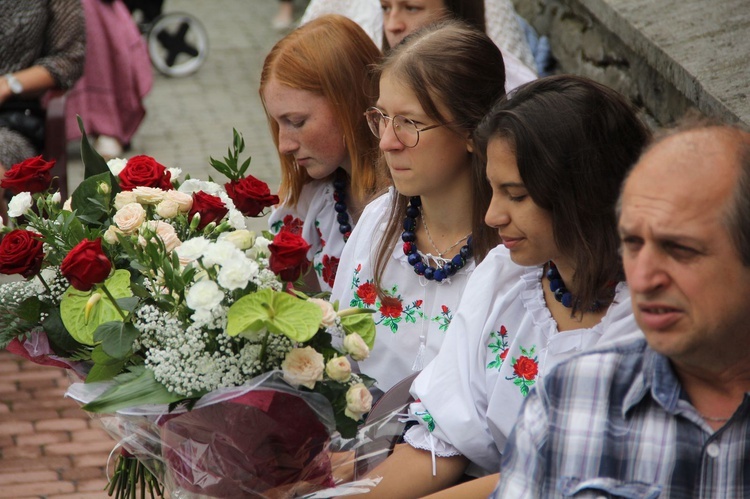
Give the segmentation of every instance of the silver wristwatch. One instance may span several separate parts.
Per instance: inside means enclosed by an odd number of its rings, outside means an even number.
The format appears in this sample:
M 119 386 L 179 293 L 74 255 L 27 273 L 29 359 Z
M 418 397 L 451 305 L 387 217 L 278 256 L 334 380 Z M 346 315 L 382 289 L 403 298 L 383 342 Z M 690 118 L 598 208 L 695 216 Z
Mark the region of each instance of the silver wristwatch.
M 10 89 L 13 94 L 18 95 L 23 92 L 23 86 L 19 80 L 13 75 L 13 74 L 9 73 L 4 75 Z

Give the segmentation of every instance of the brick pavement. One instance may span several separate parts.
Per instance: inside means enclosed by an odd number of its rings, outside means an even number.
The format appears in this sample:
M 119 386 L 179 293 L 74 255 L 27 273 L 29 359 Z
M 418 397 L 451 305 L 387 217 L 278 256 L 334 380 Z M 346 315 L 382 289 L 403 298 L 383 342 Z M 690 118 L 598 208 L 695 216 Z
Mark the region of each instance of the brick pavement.
M 205 177 L 209 170 L 207 158 L 223 156 L 231 141 L 233 126 L 244 135 L 247 146 L 246 153 L 253 157 L 251 173 L 269 183 L 274 190 L 278 185 L 278 162 L 257 93 L 257 89 L 262 59 L 281 34 L 272 30 L 268 21 L 275 13 L 277 2 L 269 0 L 166 0 L 164 12 L 187 12 L 199 18 L 209 33 L 210 52 L 204 65 L 194 76 L 172 79 L 156 74 L 154 88 L 146 100 L 147 118 L 134 138 L 130 155 L 149 154 L 168 167 L 176 166 L 195 177 Z M 69 382 L 62 369 L 38 366 L 5 352 L 0 352 L 0 499 L 104 499 L 106 479 L 105 465 L 114 442 L 98 424 L 73 401 L 62 397 Z M 83 170 L 76 144 L 71 144 L 70 179 L 72 189 L 82 178 Z M 304 7 L 304 0 L 295 3 L 298 14 Z M 254 227 L 265 228 L 265 220 L 258 220 Z

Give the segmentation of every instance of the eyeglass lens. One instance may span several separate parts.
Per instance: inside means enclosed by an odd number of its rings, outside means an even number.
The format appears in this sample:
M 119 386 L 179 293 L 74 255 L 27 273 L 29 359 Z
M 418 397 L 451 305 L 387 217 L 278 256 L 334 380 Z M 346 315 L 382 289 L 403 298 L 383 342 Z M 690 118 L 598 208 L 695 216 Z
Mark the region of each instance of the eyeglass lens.
M 372 132 L 376 137 L 381 138 L 384 133 L 387 126 L 387 122 L 390 120 L 392 124 L 396 137 L 405 147 L 414 147 L 418 142 L 418 131 L 415 124 L 410 120 L 401 115 L 397 115 L 391 118 L 383 115 L 378 109 L 372 109 L 367 112 L 367 118 L 369 126 Z

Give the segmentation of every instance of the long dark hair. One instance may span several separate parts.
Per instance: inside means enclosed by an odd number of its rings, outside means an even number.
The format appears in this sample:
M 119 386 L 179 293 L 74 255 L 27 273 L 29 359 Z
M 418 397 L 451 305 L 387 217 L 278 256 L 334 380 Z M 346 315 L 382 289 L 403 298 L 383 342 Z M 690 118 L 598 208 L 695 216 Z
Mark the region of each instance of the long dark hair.
M 520 176 L 534 203 L 550 213 L 555 242 L 559 250 L 574 261 L 575 269 L 573 278 L 576 294 L 573 315 L 585 310 L 597 300 L 610 302 L 612 283 L 624 280 L 615 210 L 620 186 L 628 171 L 650 140 L 651 133 L 639 118 L 635 109 L 625 98 L 610 88 L 585 78 L 568 75 L 559 75 L 540 79 L 523 85 L 496 104 L 477 129 L 475 139 L 480 154 L 486 157 L 487 143 L 494 138 L 506 139 L 515 154 Z
M 447 20 L 429 26 L 410 35 L 391 52 L 378 68 L 379 74 L 388 73 L 413 91 L 426 115 L 438 123 L 445 123 L 450 120 L 439 112 L 437 102 L 451 113 L 451 124 L 447 126 L 462 136 L 469 136 L 495 101 L 504 96 L 505 74 L 503 59 L 499 49 L 484 33 L 463 22 L 455 20 Z M 483 223 L 483 218 L 491 198 L 491 193 L 482 162 L 475 156 L 472 161 L 474 196 L 472 211 L 473 250 L 476 261 L 481 261 L 488 252 L 499 243 L 499 235 Z M 397 193 L 394 200 L 386 230 L 377 252 L 375 263 L 375 282 L 378 286 L 390 255 L 401 234 L 408 198 Z

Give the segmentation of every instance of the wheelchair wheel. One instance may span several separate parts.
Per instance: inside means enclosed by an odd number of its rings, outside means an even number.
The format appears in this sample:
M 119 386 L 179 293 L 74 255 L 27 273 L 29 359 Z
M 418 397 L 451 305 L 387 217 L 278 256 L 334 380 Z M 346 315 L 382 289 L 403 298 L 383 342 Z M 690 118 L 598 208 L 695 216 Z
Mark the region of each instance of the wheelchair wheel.
M 160 73 L 172 77 L 180 77 L 189 75 L 198 70 L 205 61 L 208 51 L 208 35 L 202 24 L 194 17 L 188 14 L 176 12 L 164 14 L 156 18 L 147 33 L 147 43 L 149 55 L 153 65 Z

